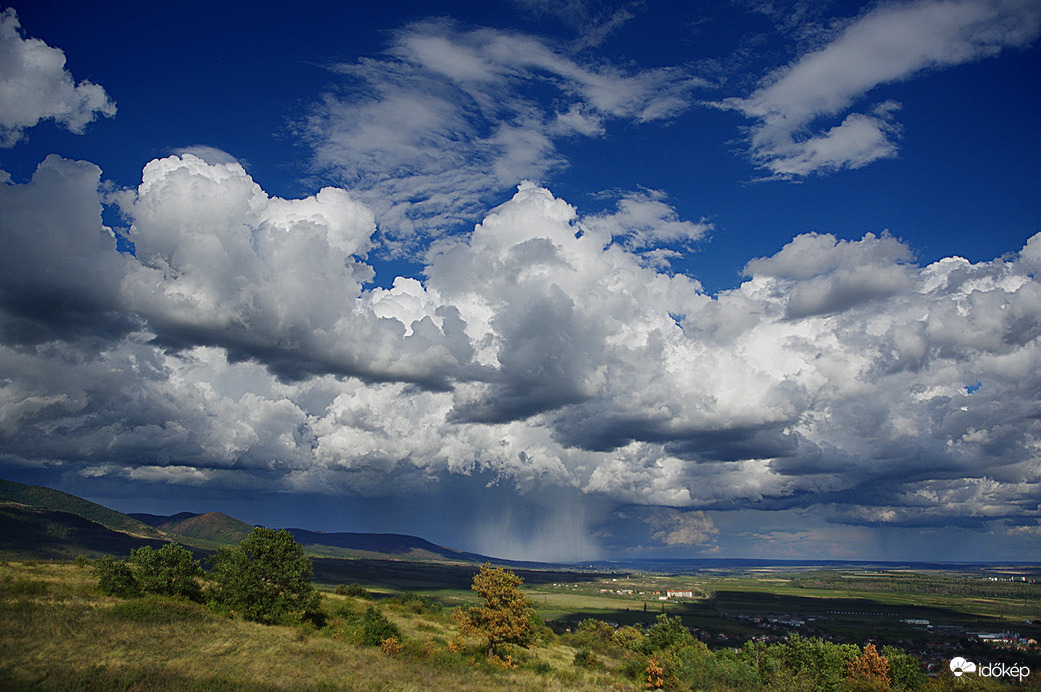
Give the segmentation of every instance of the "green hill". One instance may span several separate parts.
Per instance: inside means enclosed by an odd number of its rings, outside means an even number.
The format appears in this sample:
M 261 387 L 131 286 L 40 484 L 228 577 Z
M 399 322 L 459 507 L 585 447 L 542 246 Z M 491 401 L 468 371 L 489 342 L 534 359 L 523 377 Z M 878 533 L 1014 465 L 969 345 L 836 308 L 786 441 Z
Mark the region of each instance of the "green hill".
M 114 531 L 122 532 L 135 537 L 159 540 L 166 538 L 160 530 L 119 512 L 64 492 L 48 488 L 23 484 L 7 480 L 0 479 L 0 501 L 19 504 L 40 509 L 51 510 L 77 515 Z
M 233 546 L 238 544 L 252 532 L 254 526 L 219 512 L 210 512 L 202 514 L 193 514 L 183 513 L 169 517 L 167 521 L 158 524 L 157 528 L 165 532 L 179 536 L 208 547 L 223 545 Z

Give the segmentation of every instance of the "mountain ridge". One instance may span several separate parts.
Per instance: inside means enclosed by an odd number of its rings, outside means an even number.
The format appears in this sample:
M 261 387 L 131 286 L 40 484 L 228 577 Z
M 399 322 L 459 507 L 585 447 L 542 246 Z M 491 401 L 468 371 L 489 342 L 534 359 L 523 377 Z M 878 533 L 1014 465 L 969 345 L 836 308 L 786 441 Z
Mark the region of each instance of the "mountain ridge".
M 0 551 L 28 557 L 33 557 L 33 545 L 39 546 L 39 558 L 74 557 L 78 546 L 86 553 L 122 555 L 141 545 L 158 545 L 171 540 L 207 554 L 223 546 L 235 546 L 253 530 L 252 525 L 219 512 L 182 512 L 171 515 L 143 513 L 121 513 L 63 491 L 0 479 L 0 529 Z M 492 562 L 505 565 L 537 567 L 545 563 L 507 560 L 442 546 L 417 536 L 393 533 L 323 532 L 299 528 L 286 528 L 310 555 L 335 558 L 374 557 L 471 563 Z

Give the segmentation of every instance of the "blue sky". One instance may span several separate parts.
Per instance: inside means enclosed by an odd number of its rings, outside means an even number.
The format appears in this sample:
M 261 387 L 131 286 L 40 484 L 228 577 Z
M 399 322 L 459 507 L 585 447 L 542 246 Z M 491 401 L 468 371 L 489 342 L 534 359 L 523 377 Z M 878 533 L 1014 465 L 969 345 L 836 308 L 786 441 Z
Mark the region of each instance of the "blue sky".
M 224 511 L 251 522 L 326 530 L 402 532 L 501 557 L 562 560 L 628 556 L 919 559 L 1041 559 L 1041 283 L 1041 4 L 1033 0 L 924 0 L 880 3 L 722 2 L 708 5 L 528 0 L 359 7 L 332 3 L 34 3 L 4 5 L 0 30 L 0 355 L 0 469 L 7 478 L 57 487 L 129 512 Z

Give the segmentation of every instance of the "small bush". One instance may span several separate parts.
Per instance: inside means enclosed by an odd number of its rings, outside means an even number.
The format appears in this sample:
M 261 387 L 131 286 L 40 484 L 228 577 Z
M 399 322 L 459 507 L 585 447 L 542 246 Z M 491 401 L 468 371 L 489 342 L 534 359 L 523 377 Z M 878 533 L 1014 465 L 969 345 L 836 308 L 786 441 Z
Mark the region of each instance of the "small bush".
M 371 646 L 380 646 L 383 640 L 393 637 L 400 640 L 401 636 L 399 628 L 391 622 L 375 606 L 369 606 L 364 615 L 362 623 L 363 631 L 363 644 Z
M 439 613 L 443 611 L 442 604 L 427 597 L 409 592 L 396 599 L 401 605 L 416 614 L 429 613 Z
M 392 655 L 400 653 L 403 647 L 396 636 L 391 636 L 380 641 L 381 650 L 384 655 Z
M 340 584 L 335 587 L 335 593 L 339 595 L 350 596 L 360 598 L 370 598 L 371 596 L 370 592 L 355 582 L 349 585 Z
M 594 654 L 591 650 L 583 648 L 575 653 L 573 661 L 574 665 L 580 667 L 596 667 L 598 662 Z
M 548 674 L 553 670 L 549 663 L 545 662 L 539 662 L 534 665 L 533 669 L 536 674 L 540 675 L 544 675 Z
M 650 660 L 645 670 L 648 689 L 660 689 L 664 687 L 667 680 L 664 668 L 655 655 Z
M 625 649 L 635 650 L 640 648 L 639 642 L 643 639 L 644 635 L 642 629 L 629 625 L 618 628 L 613 635 L 612 640 L 615 646 Z
M 634 644 L 642 649 L 645 654 L 663 650 L 671 646 L 686 644 L 694 640 L 689 631 L 683 624 L 679 616 L 671 617 L 663 613 L 657 616 L 655 624 L 648 629 L 645 637 L 641 640 L 637 640 Z

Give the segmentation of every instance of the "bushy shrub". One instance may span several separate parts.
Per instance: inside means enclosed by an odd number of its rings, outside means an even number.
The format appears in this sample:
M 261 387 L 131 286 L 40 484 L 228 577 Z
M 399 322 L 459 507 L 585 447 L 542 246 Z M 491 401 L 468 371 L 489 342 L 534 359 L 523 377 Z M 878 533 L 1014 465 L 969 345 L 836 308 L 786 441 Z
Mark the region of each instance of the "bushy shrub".
M 370 646 L 380 646 L 383 640 L 393 637 L 400 641 L 401 635 L 399 628 L 386 618 L 384 614 L 374 606 L 369 606 L 362 619 L 363 635 L 363 644 Z
M 820 637 L 806 638 L 794 633 L 780 649 L 780 656 L 788 677 L 807 676 L 813 680 L 816 688 L 825 692 L 830 692 L 839 689 L 845 676 L 849 662 L 861 654 L 859 647 L 852 644 L 837 644 L 823 641 Z
M 186 598 L 197 601 L 201 600 L 201 590 L 197 579 L 203 575 L 199 564 L 185 548 L 171 542 L 158 550 L 150 546 L 143 546 L 132 551 L 129 561 L 119 560 L 106 556 L 95 560 L 93 564 L 94 573 L 99 580 L 99 588 L 107 595 L 128 598 L 137 597 L 145 593 Z
M 386 655 L 392 655 L 400 653 L 402 650 L 402 646 L 397 637 L 393 635 L 385 639 L 381 640 L 380 644 L 382 652 Z
M 412 612 L 417 614 L 426 613 L 439 613 L 443 611 L 442 604 L 430 598 L 410 592 L 393 599 Z
M 615 640 L 615 627 L 603 621 L 589 618 L 582 621 L 578 625 L 572 638 L 575 645 L 587 648 L 604 653 L 614 649 L 618 646 Z
M 892 689 L 897 690 L 907 690 L 912 691 L 920 689 L 926 685 L 928 678 L 922 670 L 921 663 L 914 657 L 897 648 L 890 646 L 884 646 L 881 653 L 889 662 L 892 679 Z
M 138 581 L 142 591 L 161 595 L 178 596 L 197 601 L 201 600 L 201 589 L 197 579 L 202 576 L 202 570 L 199 562 L 193 558 L 191 553 L 176 543 L 169 543 L 157 550 L 149 546 L 144 546 L 133 551 L 131 555 L 131 564 L 136 568 Z
M 869 643 L 864 648 L 861 654 L 847 662 L 845 676 L 857 689 L 884 690 L 890 689 L 892 681 L 889 659 L 879 654 L 874 645 Z
M 640 647 L 640 643 L 644 637 L 644 633 L 640 628 L 630 625 L 618 628 L 615 632 L 612 638 L 614 644 L 619 647 L 625 649 L 635 650 Z
M 132 598 L 141 595 L 141 588 L 130 566 L 125 561 L 117 560 L 106 556 L 95 560 L 93 567 L 94 571 L 99 581 L 99 587 L 104 594 L 124 598 Z
M 684 648 L 699 650 L 692 658 L 695 663 L 688 676 L 682 679 L 692 682 L 697 689 L 726 689 L 735 692 L 742 690 L 750 692 L 763 689 L 764 684 L 757 669 L 746 662 L 731 649 L 722 649 L 709 653 L 703 642 L 695 642 L 692 646 Z

